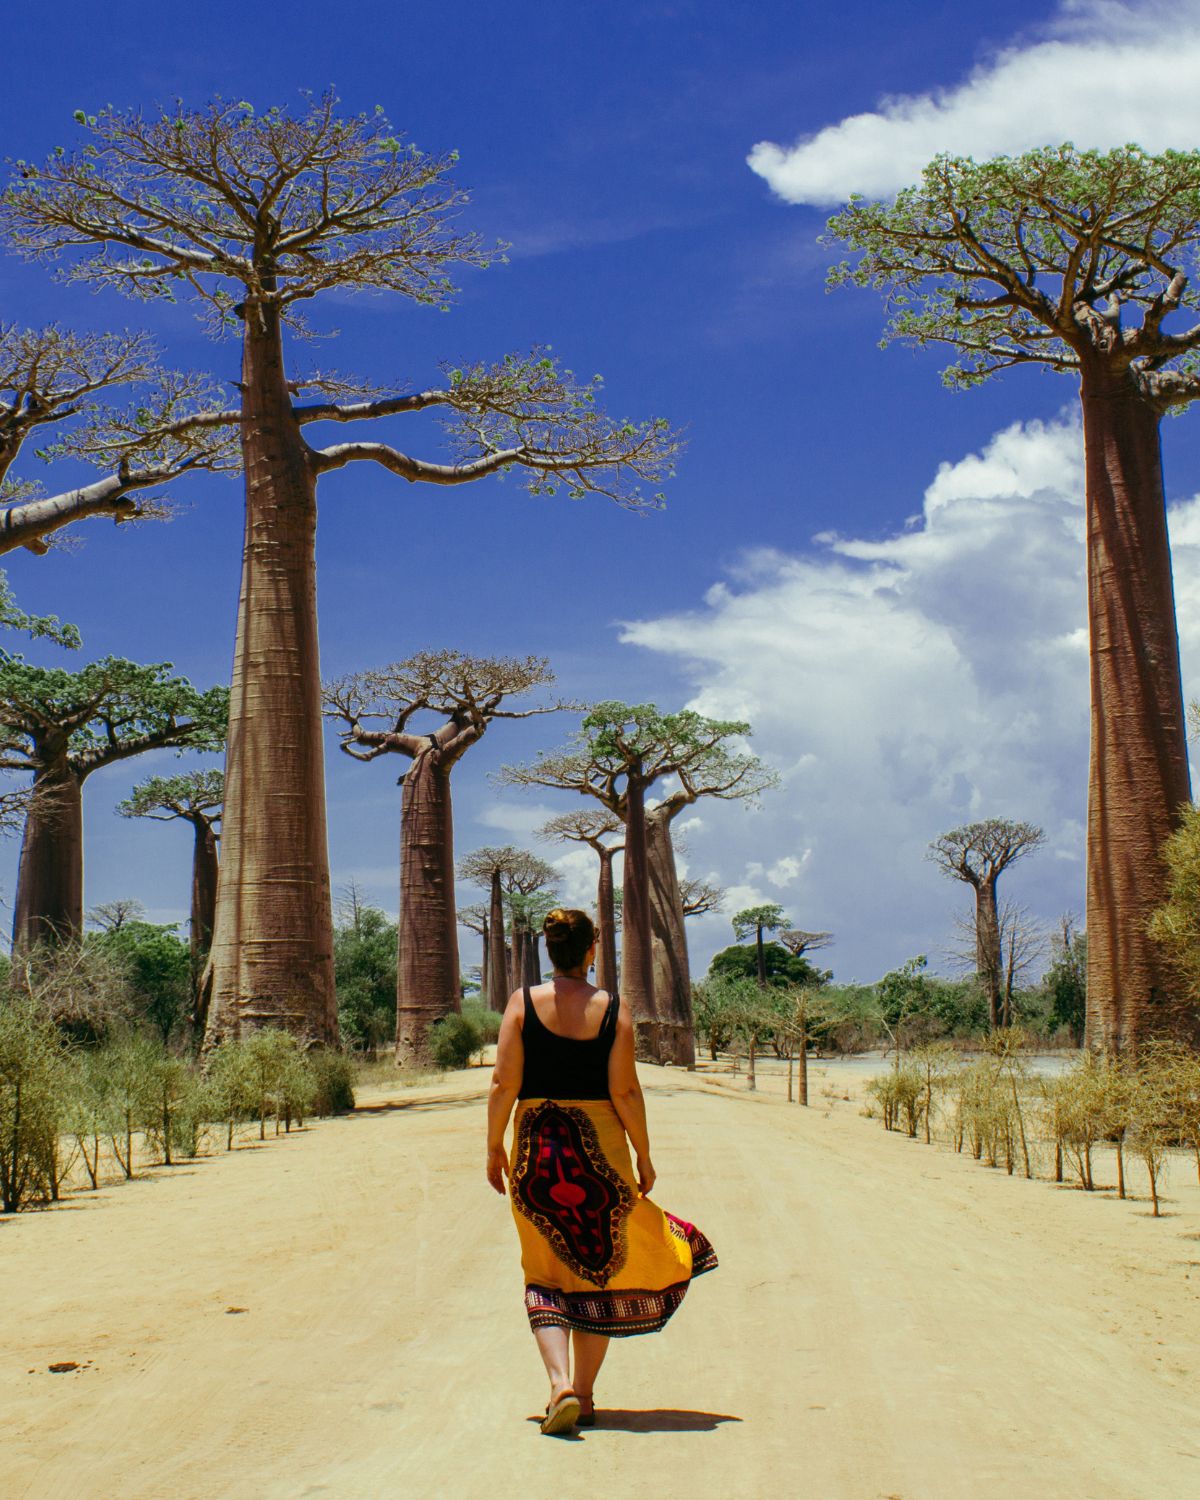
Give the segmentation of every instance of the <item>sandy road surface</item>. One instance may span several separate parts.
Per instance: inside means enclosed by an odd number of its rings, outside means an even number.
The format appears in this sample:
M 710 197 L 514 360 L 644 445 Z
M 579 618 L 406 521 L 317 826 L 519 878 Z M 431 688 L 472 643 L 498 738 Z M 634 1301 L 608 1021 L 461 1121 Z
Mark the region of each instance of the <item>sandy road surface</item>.
M 378 1091 L 354 1117 L 72 1200 L 60 1210 L 0 1222 L 4 1317 L 0 1333 L 0 1491 L 7 1500 L 375 1500 L 393 1496 L 499 1500 L 667 1495 L 834 1500 L 1167 1500 L 1200 1493 L 1200 1197 L 1179 1165 L 1168 1184 L 1173 1217 L 1154 1223 L 1145 1207 L 1017 1180 L 883 1132 L 846 1103 L 804 1111 L 692 1077 L 646 1069 L 660 1202 L 703 1226 L 722 1256 L 722 1269 L 698 1282 L 665 1334 L 615 1344 L 598 1389 L 606 1424 L 573 1440 L 543 1439 L 529 1420 L 544 1403 L 543 1378 L 522 1312 L 516 1239 L 507 1208 L 482 1181 L 482 1072 L 394 1096 Z M 49 1375 L 48 1363 L 71 1358 L 80 1372 Z

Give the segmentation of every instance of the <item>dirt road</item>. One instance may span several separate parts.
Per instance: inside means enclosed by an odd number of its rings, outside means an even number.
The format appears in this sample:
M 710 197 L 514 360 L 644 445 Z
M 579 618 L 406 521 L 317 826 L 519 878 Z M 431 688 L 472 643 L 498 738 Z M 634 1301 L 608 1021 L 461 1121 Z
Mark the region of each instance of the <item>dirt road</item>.
M 543 1439 L 533 1421 L 545 1400 L 540 1366 L 523 1316 L 516 1237 L 507 1208 L 482 1177 L 483 1072 L 456 1075 L 443 1085 L 374 1096 L 352 1117 L 73 1199 L 56 1211 L 0 1221 L 5 1314 L 0 1332 L 0 1491 L 11 1500 L 377 1500 L 394 1496 L 492 1500 L 661 1495 L 836 1500 L 1158 1500 L 1200 1493 L 1200 1196 L 1180 1165 L 1167 1184 L 1170 1218 L 1152 1221 L 1145 1203 L 1121 1203 L 990 1172 L 965 1159 L 884 1133 L 845 1102 L 806 1110 L 654 1068 L 646 1078 L 661 1203 L 705 1228 L 723 1268 L 698 1282 L 664 1334 L 615 1344 L 597 1390 L 603 1425 L 572 1440 Z M 70 1359 L 80 1370 L 51 1375 L 48 1364 Z

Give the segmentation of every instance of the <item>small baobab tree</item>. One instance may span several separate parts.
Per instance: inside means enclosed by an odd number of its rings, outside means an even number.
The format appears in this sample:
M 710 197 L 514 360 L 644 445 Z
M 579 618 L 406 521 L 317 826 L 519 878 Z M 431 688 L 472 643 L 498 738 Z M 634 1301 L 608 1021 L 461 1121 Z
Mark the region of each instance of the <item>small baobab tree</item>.
M 161 821 L 182 821 L 192 826 L 193 847 L 189 935 L 195 1009 L 194 1021 L 201 1035 L 204 1022 L 203 992 L 200 979 L 211 943 L 219 872 L 219 825 L 224 796 L 224 778 L 221 769 L 194 770 L 174 777 L 152 777 L 134 787 L 130 796 L 118 805 L 117 812 L 124 817 L 138 817 Z
M 722 912 L 727 896 L 726 889 L 710 881 L 680 877 L 679 884 L 682 910 L 684 918 Z
M 615 858 L 624 848 L 623 840 L 614 837 L 623 834 L 624 822 L 616 813 L 602 808 L 580 810 L 555 816 L 537 830 L 538 838 L 587 845 L 598 855 L 600 865 L 597 886 L 597 914 L 598 936 L 596 959 L 596 985 L 611 992 L 618 988 L 616 931 L 617 921 L 613 867 Z
M 777 931 L 788 926 L 789 920 L 780 904 L 766 903 L 742 909 L 733 916 L 731 921 L 736 939 L 741 942 L 753 933 L 755 940 L 757 967 L 757 981 L 760 989 L 767 989 L 767 973 L 764 954 L 763 933 Z
M 1169 970 L 1147 927 L 1167 888 L 1162 850 L 1190 793 L 1177 629 L 1162 470 L 1160 420 L 1200 397 L 1200 291 L 1193 279 L 1200 236 L 1200 150 L 1149 153 L 1134 144 L 1103 153 L 1066 144 L 984 162 L 943 154 L 889 204 L 856 199 L 830 221 L 829 234 L 859 256 L 833 269 L 830 281 L 884 290 L 893 314 L 888 334 L 910 344 L 948 344 L 958 356 L 944 377 L 951 386 L 970 387 L 1017 365 L 1036 365 L 1069 375 L 1079 383 L 1085 463 L 1087 601 L 1090 643 L 1091 737 L 1087 835 L 1088 1043 L 1116 1051 L 1157 1034 L 1196 1034 L 1200 1008 L 1173 995 Z
M 214 394 L 203 377 L 162 370 L 152 341 L 142 333 L 80 333 L 53 326 L 34 330 L 0 322 L 0 554 L 20 547 L 44 555 L 57 531 L 86 517 L 111 516 L 117 523 L 164 515 L 165 507 L 146 492 L 193 470 L 232 468 L 237 446 L 228 431 L 187 424 L 188 415 L 211 403 Z M 31 438 L 41 443 L 36 455 L 43 461 L 82 459 L 107 469 L 102 478 L 49 493 L 36 481 L 16 477 L 13 468 Z M 133 411 L 122 414 L 98 402 L 101 394 L 122 388 L 134 390 Z M 127 437 L 118 456 L 110 452 L 104 435 L 120 427 Z
M 87 139 L 82 149 L 55 152 L 41 165 L 22 163 L 0 202 L 0 236 L 27 259 L 67 259 L 67 278 L 144 300 L 190 292 L 214 334 L 234 333 L 242 344 L 238 404 L 202 413 L 207 428 L 240 434 L 246 514 L 226 767 L 223 863 L 211 957 L 211 998 L 206 1046 L 250 1028 L 274 1024 L 313 1041 L 332 1042 L 337 1030 L 324 784 L 315 551 L 318 482 L 329 473 L 361 463 L 418 485 L 454 486 L 517 470 L 535 494 L 603 495 L 634 510 L 661 503 L 639 489 L 668 475 L 679 441 L 661 418 L 639 423 L 609 418 L 601 409 L 598 380 L 579 382 L 544 351 L 445 368 L 436 386 L 401 393 L 326 373 L 293 371 L 285 332 L 304 334 L 323 304 L 354 292 L 386 292 L 423 306 L 447 307 L 455 268 L 485 266 L 495 255 L 455 223 L 466 196 L 451 180 L 456 154 L 429 155 L 399 138 L 383 112 L 344 116 L 330 92 L 292 112 L 221 100 L 146 114 L 110 108 L 75 115 Z M 356 424 L 421 412 L 440 415 L 449 434 L 450 461 L 429 461 L 375 437 L 319 446 L 308 440 L 317 423 Z M 130 439 L 120 430 L 108 432 L 110 452 L 120 453 Z
M 511 991 L 525 980 L 528 939 L 527 929 L 511 902 L 549 892 L 556 888 L 559 877 L 553 867 L 530 852 L 511 845 L 482 847 L 463 857 L 459 863 L 459 879 L 488 889 L 489 895 L 487 918 L 489 942 L 487 999 L 492 1010 L 503 1014 Z M 512 946 L 506 945 L 506 904 L 510 906 Z
M 504 766 L 499 777 L 510 785 L 553 787 L 593 797 L 625 824 L 622 976 L 621 989 L 633 1012 L 641 1055 L 653 1061 L 695 1065 L 691 980 L 671 825 L 675 817 L 702 797 L 751 800 L 778 780 L 759 760 L 736 744 L 751 732 L 745 722 L 709 719 L 691 710 L 663 714 L 653 703 L 633 706 L 614 700 L 594 705 L 568 748 L 538 756 L 529 766 Z M 649 806 L 646 793 L 660 782 L 671 786 L 661 799 Z
M 169 675 L 170 664 L 143 665 L 113 656 L 91 663 L 78 672 L 34 666 L 13 655 L 0 663 L 0 768 L 33 772 L 33 784 L 24 829 L 16 894 L 13 945 L 19 951 L 43 941 L 66 941 L 80 934 L 83 924 L 83 839 L 82 792 L 85 781 L 97 770 L 152 750 L 171 747 L 213 752 L 222 749 L 229 691 L 218 686 L 201 693 L 186 679 Z
M 1044 841 L 1042 830 L 1035 825 L 1003 819 L 990 819 L 951 830 L 931 843 L 928 857 L 948 876 L 970 885 L 975 897 L 975 969 L 987 997 L 991 1029 L 1011 1023 L 1004 1019 L 1004 948 L 997 897 L 997 886 L 1000 876 L 1018 860 L 1040 847 Z
M 489 992 L 489 957 L 490 935 L 487 904 L 481 903 L 473 903 L 457 909 L 457 924 L 478 935 L 482 940 L 481 961 L 479 967 L 479 987 L 481 1000 L 486 1000 Z
M 554 681 L 546 658 L 473 657 L 455 650 L 423 652 L 386 667 L 338 679 L 324 688 L 325 714 L 339 723 L 342 751 L 362 762 L 397 753 L 410 763 L 402 776 L 396 1054 L 398 1063 L 410 1063 L 424 1055 L 429 1027 L 460 1006 L 461 992 L 455 896 L 451 771 L 496 720 L 523 719 L 557 710 L 562 704 L 510 708 L 509 702 Z M 418 730 L 413 720 L 434 726 Z

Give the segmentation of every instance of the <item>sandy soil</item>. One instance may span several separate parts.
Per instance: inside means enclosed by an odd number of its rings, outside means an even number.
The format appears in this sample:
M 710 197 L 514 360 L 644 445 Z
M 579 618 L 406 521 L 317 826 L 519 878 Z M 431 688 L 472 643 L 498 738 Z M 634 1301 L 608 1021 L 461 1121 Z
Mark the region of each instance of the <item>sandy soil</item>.
M 1184 1160 L 1172 1165 L 1165 1218 L 1153 1221 L 1147 1205 L 1019 1180 L 882 1131 L 817 1072 L 811 1110 L 785 1105 L 777 1078 L 751 1096 L 734 1080 L 645 1069 L 661 1203 L 703 1226 L 722 1256 L 722 1269 L 699 1282 L 664 1335 L 615 1344 L 598 1389 L 603 1425 L 568 1441 L 542 1438 L 533 1422 L 544 1401 L 543 1378 L 522 1310 L 517 1242 L 507 1206 L 482 1180 L 483 1071 L 407 1091 L 372 1090 L 355 1116 L 71 1199 L 57 1210 L 0 1221 L 6 1314 L 0 1334 L 0 1490 L 12 1500 L 372 1500 L 400 1495 L 458 1500 L 666 1494 L 819 1500 L 1154 1500 L 1200 1493 L 1195 1377 L 1200 1373 L 1200 1193 Z M 78 1361 L 76 1373 L 49 1374 L 49 1363 Z

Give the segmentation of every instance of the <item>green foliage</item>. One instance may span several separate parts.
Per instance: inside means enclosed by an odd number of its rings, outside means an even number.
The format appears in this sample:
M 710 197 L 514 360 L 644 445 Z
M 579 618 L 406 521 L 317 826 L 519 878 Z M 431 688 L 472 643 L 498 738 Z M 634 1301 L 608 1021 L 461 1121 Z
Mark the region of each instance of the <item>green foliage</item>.
M 1043 981 L 1043 987 L 1050 1002 L 1047 1019 L 1051 1029 L 1065 1028 L 1069 1031 L 1075 1045 L 1082 1045 L 1085 1030 L 1087 985 L 1086 952 L 1086 934 L 1075 932 L 1067 922 L 1062 933 L 1054 940 L 1052 961 Z
M 11 629 L 27 633 L 32 639 L 45 638 L 66 649 L 77 649 L 82 643 L 77 627 L 60 621 L 57 616 L 31 616 L 19 608 L 4 573 L 0 571 L 0 629 Z M 7 657 L 8 652 L 0 650 L 0 659 Z M 12 497 L 0 494 L 0 499 L 7 500 Z
M 123 965 L 137 1016 L 144 1019 L 157 1030 L 165 1044 L 179 1027 L 189 1019 L 191 1008 L 191 958 L 189 946 L 176 934 L 176 924 L 153 924 L 142 921 L 131 921 L 107 932 L 87 934 L 86 942 L 112 956 Z
M 828 971 L 817 970 L 803 955 L 793 955 L 779 943 L 764 943 L 763 952 L 768 986 L 779 988 L 805 987 L 821 985 L 830 977 Z M 757 974 L 756 948 L 737 944 L 716 952 L 709 964 L 708 977 L 716 979 L 754 978 Z
M 1149 929 L 1191 1000 L 1200 999 L 1200 807 L 1190 802 L 1181 812 L 1177 827 L 1164 844 L 1162 852 L 1167 870 L 1167 899 L 1152 915 Z
M 472 1016 L 455 1012 L 442 1017 L 429 1029 L 428 1048 L 431 1058 L 438 1067 L 447 1070 L 461 1069 L 470 1065 L 472 1059 L 484 1046 L 480 1029 Z
M 333 1049 L 315 1048 L 305 1056 L 313 1079 L 313 1088 L 310 1107 L 314 1114 L 325 1117 L 352 1112 L 355 1106 L 353 1063 L 347 1056 Z
M 64 737 L 68 759 L 77 770 L 85 773 L 141 750 L 167 746 L 216 752 L 223 747 L 228 713 L 229 690 L 218 686 L 201 693 L 186 679 L 169 676 L 169 663 L 141 665 L 122 658 L 106 657 L 76 672 L 32 665 L 16 655 L 0 660 L 0 748 L 35 768 L 42 762 L 44 740 L 49 726 Z
M 63 1044 L 56 1026 L 41 1007 L 27 995 L 0 1001 L 0 1205 L 6 1213 L 16 1212 L 33 1200 L 48 1197 L 56 1190 L 58 1139 L 63 1126 L 65 1070 Z
M 784 913 L 784 909 L 779 904 L 764 904 L 743 909 L 735 914 L 731 919 L 735 935 L 739 942 L 752 935 L 756 936 L 763 931 L 774 931 L 789 925 L 789 920 Z
M 918 185 L 902 190 L 890 204 L 856 198 L 829 222 L 828 238 L 843 242 L 860 257 L 832 269 L 830 284 L 874 287 L 886 293 L 891 317 L 887 338 L 919 344 L 948 343 L 959 355 L 944 377 L 950 386 L 972 386 L 1005 366 L 1034 361 L 1067 372 L 1078 368 L 1083 350 L 1116 351 L 1114 359 L 1146 361 L 1130 373 L 1168 398 L 1169 378 L 1195 370 L 1194 339 L 1160 336 L 1161 319 L 1173 308 L 1200 309 L 1200 292 L 1193 270 L 1200 229 L 1200 152 L 1167 151 L 1155 156 L 1132 144 L 1105 153 L 1079 150 L 1069 144 L 983 162 L 940 154 L 926 168 Z M 1122 330 L 1113 341 L 1112 317 L 1121 316 Z M 1141 326 L 1131 327 L 1132 311 L 1142 312 Z
M 117 811 L 123 817 L 148 817 L 166 821 L 195 814 L 214 815 L 222 808 L 224 797 L 224 772 L 217 768 L 195 770 L 170 777 L 154 776 L 137 785 L 128 797 L 118 804 Z
M 334 935 L 334 964 L 338 1009 L 339 1033 L 346 1045 L 372 1056 L 396 1037 L 397 929 L 380 909 L 368 906 L 358 906 L 351 920 L 337 925 Z

